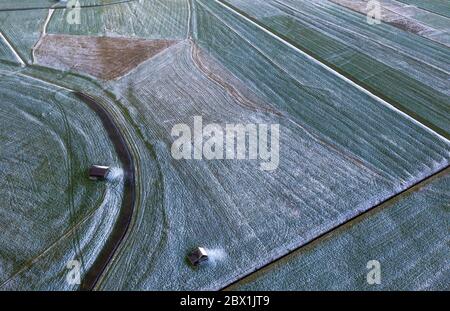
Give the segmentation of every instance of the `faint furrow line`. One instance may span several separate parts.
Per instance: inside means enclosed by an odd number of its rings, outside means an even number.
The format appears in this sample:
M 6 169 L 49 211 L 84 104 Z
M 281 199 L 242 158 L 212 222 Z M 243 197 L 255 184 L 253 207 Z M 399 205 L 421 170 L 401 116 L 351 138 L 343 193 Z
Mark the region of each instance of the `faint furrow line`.
M 53 83 L 49 81 L 38 78 L 26 73 L 17 72 L 16 75 L 40 82 L 41 83 L 49 85 L 55 87 L 59 89 L 63 89 L 70 92 L 72 92 L 74 91 L 66 87 Z

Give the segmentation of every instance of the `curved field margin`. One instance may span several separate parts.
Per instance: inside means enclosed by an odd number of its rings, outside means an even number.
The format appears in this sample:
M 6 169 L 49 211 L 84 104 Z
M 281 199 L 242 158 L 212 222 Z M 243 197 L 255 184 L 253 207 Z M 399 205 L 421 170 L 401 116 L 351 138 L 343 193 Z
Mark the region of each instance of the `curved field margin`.
M 85 275 L 80 288 L 82 290 L 92 290 L 103 272 L 111 260 L 115 252 L 125 236 L 128 230 L 132 217 L 135 199 L 135 179 L 133 159 L 124 138 L 107 111 L 90 96 L 81 92 L 75 92 L 74 94 L 88 105 L 91 109 L 95 111 L 101 120 L 114 146 L 122 165 L 124 173 L 124 192 L 121 209 L 118 216 L 117 221 L 106 243 L 91 267 Z

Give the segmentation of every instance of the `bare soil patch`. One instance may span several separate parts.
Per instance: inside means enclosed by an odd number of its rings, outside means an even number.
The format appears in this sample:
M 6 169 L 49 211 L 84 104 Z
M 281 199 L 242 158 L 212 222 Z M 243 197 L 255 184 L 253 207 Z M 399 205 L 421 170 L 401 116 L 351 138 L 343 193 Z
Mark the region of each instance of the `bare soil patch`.
M 38 64 L 63 70 L 70 70 L 91 75 L 106 80 L 112 80 L 121 77 L 146 60 L 154 56 L 177 42 L 173 40 L 153 40 L 105 37 L 62 35 L 49 34 L 45 36 L 35 53 L 36 61 Z

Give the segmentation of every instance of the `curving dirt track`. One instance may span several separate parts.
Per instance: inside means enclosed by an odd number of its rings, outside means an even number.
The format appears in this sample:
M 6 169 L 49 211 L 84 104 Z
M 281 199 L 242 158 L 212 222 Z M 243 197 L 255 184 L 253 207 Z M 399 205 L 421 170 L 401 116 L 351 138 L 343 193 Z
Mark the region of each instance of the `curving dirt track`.
M 122 134 L 107 111 L 90 95 L 77 91 L 73 93 L 89 106 L 93 110 L 94 110 L 101 120 L 114 146 L 119 158 L 123 166 L 124 176 L 124 193 L 121 208 L 116 222 L 108 239 L 91 267 L 86 273 L 80 286 L 80 290 L 84 291 L 93 289 L 108 264 L 111 260 L 115 252 L 125 236 L 128 230 L 131 221 L 134 208 L 135 198 L 135 181 L 134 162 L 131 153 L 125 140 Z

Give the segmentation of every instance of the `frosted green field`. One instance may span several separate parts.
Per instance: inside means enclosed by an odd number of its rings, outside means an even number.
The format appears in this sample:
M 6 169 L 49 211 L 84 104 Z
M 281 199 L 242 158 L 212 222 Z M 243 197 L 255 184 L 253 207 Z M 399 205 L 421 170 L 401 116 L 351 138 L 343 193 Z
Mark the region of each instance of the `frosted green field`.
M 140 2 L 136 1 L 115 5 L 82 9 L 81 20 L 81 25 L 71 25 L 65 22 L 68 12 L 61 10 L 56 11 L 54 16 L 49 24 L 48 29 L 48 33 L 80 35 L 109 36 L 132 37 L 151 39 L 185 39 L 187 35 L 187 31 L 189 9 L 187 0 L 157 0 L 153 1 L 144 1 Z
M 68 260 L 77 259 L 83 263 L 82 279 L 107 247 L 115 225 L 126 223 L 126 236 L 115 237 L 118 247 L 110 256 L 93 289 L 102 290 L 218 290 L 234 284 L 231 289 L 245 290 L 304 289 L 370 289 L 364 279 L 367 260 L 377 259 L 383 262 L 383 285 L 374 289 L 449 289 L 448 238 L 449 174 L 433 175 L 448 168 L 450 160 L 450 48 L 422 36 L 385 24 L 370 26 L 363 15 L 329 1 L 151 0 L 114 4 L 110 1 L 82 1 L 81 25 L 68 25 L 65 10 L 37 9 L 1 12 L 17 2 L 0 0 L 0 93 L 0 214 L 0 227 L 5 228 L 0 244 L 0 290 L 29 289 L 80 289 L 66 282 Z M 34 63 L 33 50 L 46 34 L 105 37 L 176 40 L 119 78 L 100 80 L 79 71 L 60 71 Z M 175 160 L 171 153 L 173 126 L 183 122 L 191 127 L 195 116 L 202 116 L 204 123 L 280 124 L 280 164 L 271 172 L 261 170 L 257 160 Z M 134 158 L 135 192 L 130 223 L 119 216 L 125 194 L 120 161 L 102 117 L 71 91 L 86 93 L 107 112 Z M 87 180 L 86 169 L 94 162 L 117 168 L 115 177 L 102 184 Z M 197 245 L 208 249 L 210 260 L 196 269 L 189 265 L 185 255 Z M 30 1 L 22 8 L 45 7 L 50 1 Z M 75 54 L 70 69 L 81 65 Z
M 59 8 L 65 8 L 67 5 L 67 3 L 51 0 L 28 0 L 24 1 L 12 0 L 0 0 L 0 10 L 28 10 L 36 8 L 48 8 L 52 7 Z M 78 0 L 81 7 L 90 6 L 113 4 L 117 3 L 126 2 L 126 0 Z
M 110 232 L 120 205 L 122 184 L 121 169 L 114 150 L 97 116 L 66 90 L 1 68 L 0 95 L 2 121 L 0 131 L 0 139 L 2 147 L 0 151 L 1 183 L 0 189 L 2 238 L 0 242 L 0 289 L 73 289 L 65 281 L 66 263 L 75 258 L 83 261 L 82 273 L 89 267 Z M 93 163 L 103 163 L 115 168 L 115 177 L 105 184 L 97 184 L 87 179 L 87 168 Z
M 281 36 L 296 46 L 324 62 L 358 84 L 364 87 L 444 136 L 450 137 L 450 59 L 447 47 L 417 35 L 410 34 L 391 25 L 383 24 L 373 27 L 366 23 L 366 17 L 328 1 L 294 1 L 290 0 L 276 1 L 257 1 L 259 5 L 250 6 L 245 1 L 231 0 L 229 2 Z M 267 17 L 264 11 L 278 12 Z
M 407 4 L 414 5 L 432 12 L 440 14 L 447 17 L 450 17 L 450 13 L 449 4 L 447 0 L 429 0 L 425 1 L 413 0 L 399 0 L 399 1 Z
M 0 59 L 4 60 L 8 60 L 13 62 L 15 61 L 14 56 L 11 52 L 9 48 L 5 45 L 7 44 L 2 43 L 1 45 L 0 43 Z
M 450 18 L 439 14 L 439 12 L 434 12 L 412 5 L 394 0 L 383 0 L 378 2 L 380 3 L 381 18 L 382 22 L 389 24 L 395 27 L 428 39 L 450 47 Z M 359 13 L 363 16 L 367 16 L 371 7 L 369 0 L 328 0 L 349 9 Z
M 228 290 L 352 290 L 449 290 L 450 276 L 447 272 L 450 264 L 449 258 L 450 200 L 450 176 L 448 171 L 427 184 L 403 195 L 400 199 L 381 207 L 376 211 L 359 219 L 303 248 L 232 286 Z M 368 284 L 366 279 L 367 273 L 366 263 L 375 259 L 381 263 L 381 284 L 373 286 Z

